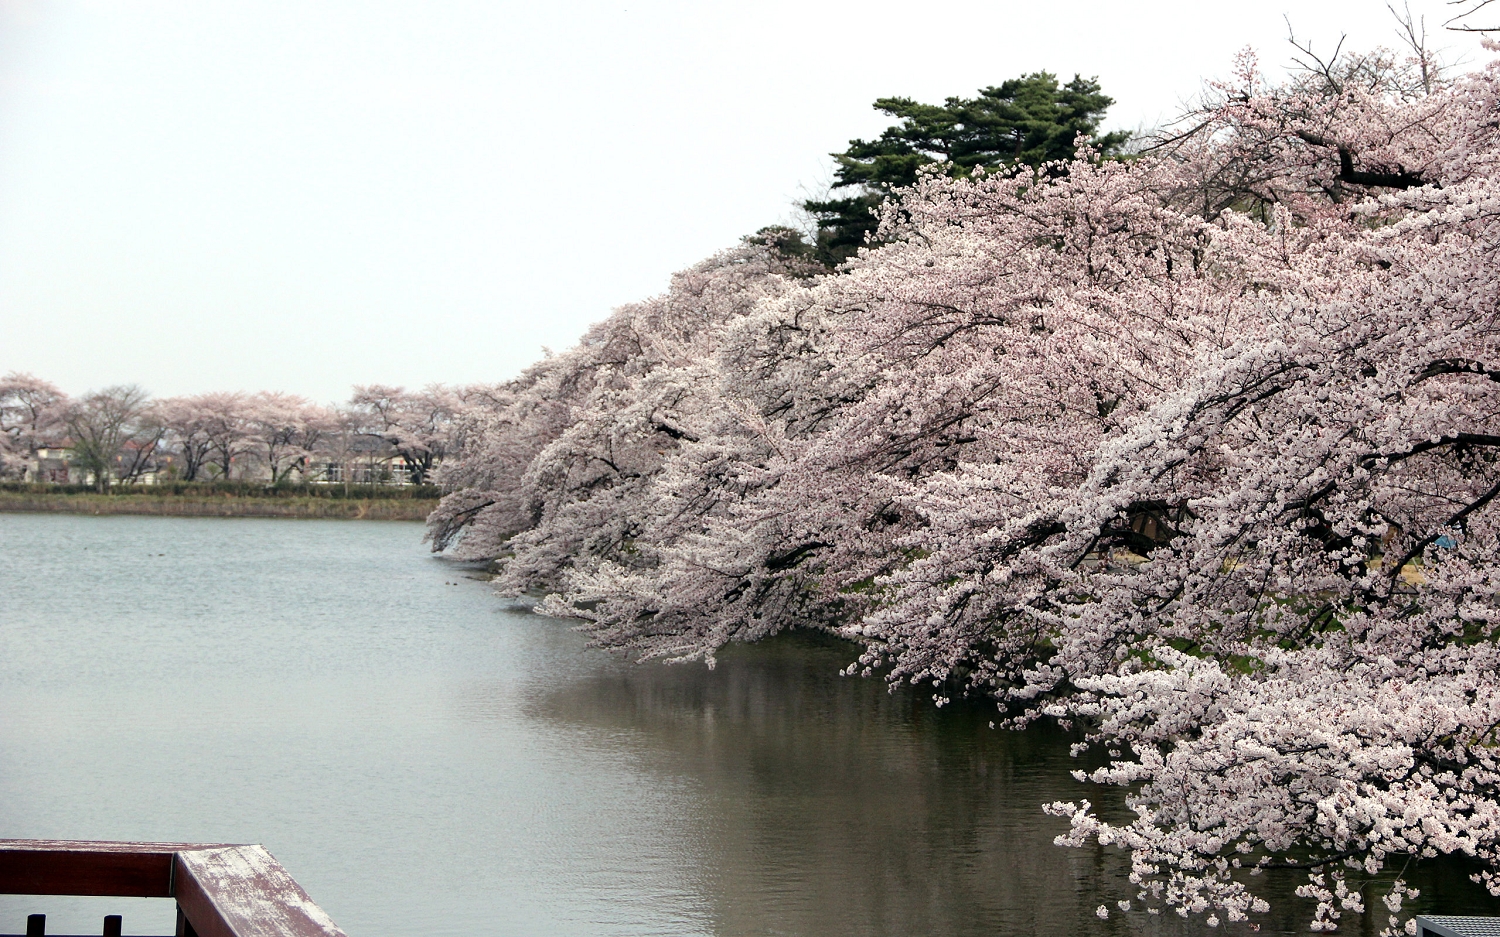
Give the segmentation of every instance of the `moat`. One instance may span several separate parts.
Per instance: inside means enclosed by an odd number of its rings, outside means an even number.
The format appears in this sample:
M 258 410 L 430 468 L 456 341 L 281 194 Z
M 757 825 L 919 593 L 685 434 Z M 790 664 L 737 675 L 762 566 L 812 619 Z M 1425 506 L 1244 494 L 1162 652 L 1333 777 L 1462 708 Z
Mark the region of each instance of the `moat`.
M 1120 797 L 1072 781 L 1067 736 L 1046 726 L 1018 734 L 989 728 L 993 708 L 971 703 L 936 709 L 927 695 L 837 674 L 853 653 L 849 645 L 804 635 L 726 650 L 718 667 L 634 665 L 589 648 L 568 626 L 497 598 L 472 572 L 428 555 L 411 523 L 0 514 L 0 836 L 264 843 L 350 935 L 542 934 L 1065 935 L 1184 932 L 1179 921 L 1131 914 L 1100 921 L 1094 909 L 1130 895 L 1124 854 L 1052 846 L 1064 823 L 1039 808 L 1054 799 Z M 126 935 L 171 933 L 170 901 L 0 897 L 0 931 L 19 930 L 27 911 L 47 911 L 50 931 L 87 934 L 103 913 L 124 913 Z M 1452 871 L 1417 877 L 1423 907 L 1451 913 L 1494 913 L 1480 890 Z M 1306 919 L 1286 880 L 1262 933 L 1302 932 Z M 1346 919 L 1346 932 L 1375 932 L 1379 924 Z

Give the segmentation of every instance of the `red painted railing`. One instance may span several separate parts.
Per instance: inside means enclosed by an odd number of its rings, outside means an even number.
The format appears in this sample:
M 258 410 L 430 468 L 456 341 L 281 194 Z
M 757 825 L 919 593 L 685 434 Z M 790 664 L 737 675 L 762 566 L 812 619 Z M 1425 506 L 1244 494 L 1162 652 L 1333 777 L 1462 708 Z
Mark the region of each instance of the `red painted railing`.
M 344 932 L 321 910 L 264 847 L 257 845 L 18 840 L 0 840 L 0 893 L 13 894 L 174 898 L 178 909 L 177 937 L 345 937 Z M 105 921 L 105 930 L 119 934 L 119 917 L 112 916 Z M 41 929 L 40 915 L 28 922 L 28 932 Z

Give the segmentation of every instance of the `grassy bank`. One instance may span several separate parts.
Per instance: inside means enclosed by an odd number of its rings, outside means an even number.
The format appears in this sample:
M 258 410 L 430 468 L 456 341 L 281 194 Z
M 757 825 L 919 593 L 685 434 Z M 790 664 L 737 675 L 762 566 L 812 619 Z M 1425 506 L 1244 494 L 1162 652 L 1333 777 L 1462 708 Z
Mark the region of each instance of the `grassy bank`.
M 438 491 L 430 487 L 340 486 L 281 486 L 273 488 L 243 483 L 178 483 L 140 488 L 119 488 L 107 495 L 76 486 L 0 484 L 0 512 L 41 512 L 180 516 L 318 518 L 422 521 L 437 504 Z

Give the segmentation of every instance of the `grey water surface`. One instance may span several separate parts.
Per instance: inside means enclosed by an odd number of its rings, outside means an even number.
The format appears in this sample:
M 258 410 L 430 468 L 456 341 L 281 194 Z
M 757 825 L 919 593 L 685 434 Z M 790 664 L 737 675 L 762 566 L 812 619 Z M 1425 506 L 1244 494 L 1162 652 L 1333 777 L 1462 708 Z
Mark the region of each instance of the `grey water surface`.
M 576 632 L 497 597 L 469 571 L 426 553 L 419 525 L 404 523 L 0 514 L 0 836 L 264 843 L 350 935 L 1049 935 L 1174 934 L 1207 929 L 1135 913 L 1099 920 L 1094 909 L 1130 895 L 1127 859 L 1114 850 L 1057 848 L 1051 841 L 1066 825 L 1039 809 L 1048 800 L 1119 797 L 1072 780 L 1067 736 L 1045 727 L 1017 734 L 989 728 L 994 710 L 978 703 L 936 708 L 927 695 L 837 674 L 855 653 L 841 642 L 796 635 L 726 651 L 718 667 L 636 665 L 588 648 Z M 0 897 L 0 932 L 20 932 L 27 912 L 46 911 L 52 933 L 96 933 L 103 913 L 124 913 L 126 934 L 171 934 L 170 900 Z M 1459 875 L 1425 883 L 1451 913 L 1483 902 Z M 1265 932 L 1301 931 L 1298 902 L 1279 902 Z

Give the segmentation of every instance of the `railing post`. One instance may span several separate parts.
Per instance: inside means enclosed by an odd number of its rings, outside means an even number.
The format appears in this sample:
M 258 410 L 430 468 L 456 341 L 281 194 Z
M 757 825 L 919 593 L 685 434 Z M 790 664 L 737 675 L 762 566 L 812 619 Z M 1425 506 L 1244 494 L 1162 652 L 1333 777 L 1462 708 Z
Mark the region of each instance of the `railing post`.
M 176 928 L 175 937 L 198 937 L 191 923 L 187 918 L 180 905 L 177 905 Z
M 27 919 L 26 937 L 44 937 L 46 916 L 45 914 L 30 914 Z
M 121 937 L 122 927 L 122 915 L 106 915 L 103 920 L 103 928 L 102 933 L 103 937 Z

